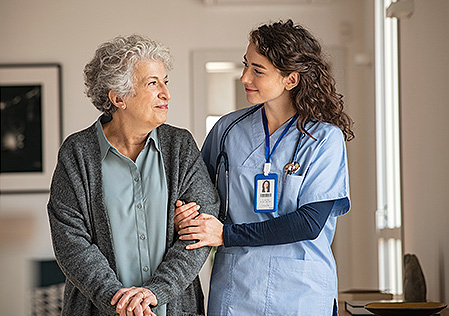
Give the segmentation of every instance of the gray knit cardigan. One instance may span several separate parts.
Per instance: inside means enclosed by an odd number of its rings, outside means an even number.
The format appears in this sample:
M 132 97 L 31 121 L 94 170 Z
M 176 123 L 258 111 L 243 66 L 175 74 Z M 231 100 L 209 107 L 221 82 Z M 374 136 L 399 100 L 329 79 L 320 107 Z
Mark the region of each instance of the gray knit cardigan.
M 62 315 L 78 316 L 83 315 L 115 315 L 115 307 L 110 304 L 113 295 L 123 286 L 118 279 L 110 225 L 103 198 L 100 151 L 95 124 L 88 128 L 69 136 L 62 145 L 59 152 L 57 165 L 53 176 L 48 207 L 48 211 L 54 250 L 57 261 L 67 278 L 64 293 Z M 152 291 L 156 296 L 160 305 L 167 304 L 167 315 L 204 315 L 203 295 L 198 274 L 210 251 L 207 246 L 196 250 L 185 250 L 186 242 L 179 240 L 174 228 L 174 213 L 176 200 L 195 201 L 201 206 L 201 212 L 217 215 L 219 206 L 218 196 L 211 182 L 200 153 L 191 134 L 186 130 L 164 124 L 158 127 L 158 134 L 166 175 L 168 190 L 168 202 L 166 243 L 167 247 L 164 259 L 152 276 L 142 285 Z

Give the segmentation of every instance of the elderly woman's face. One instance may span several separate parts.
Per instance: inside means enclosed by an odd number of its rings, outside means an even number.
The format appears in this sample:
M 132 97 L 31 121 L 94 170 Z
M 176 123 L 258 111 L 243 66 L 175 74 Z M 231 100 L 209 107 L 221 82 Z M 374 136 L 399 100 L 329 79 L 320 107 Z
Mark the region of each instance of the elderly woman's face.
M 136 94 L 123 98 L 127 108 L 122 114 L 131 115 L 136 122 L 141 122 L 148 125 L 152 130 L 165 122 L 167 118 L 168 102 L 172 97 L 167 86 L 168 78 L 163 62 L 150 61 L 138 63 L 135 67 L 135 73 L 133 85 Z

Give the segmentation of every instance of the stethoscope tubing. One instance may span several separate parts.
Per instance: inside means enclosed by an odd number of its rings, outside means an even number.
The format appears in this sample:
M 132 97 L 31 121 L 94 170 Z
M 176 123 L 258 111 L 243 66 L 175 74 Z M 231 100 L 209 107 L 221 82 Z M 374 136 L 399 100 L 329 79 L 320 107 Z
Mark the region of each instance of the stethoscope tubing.
M 223 162 L 225 169 L 226 184 L 225 182 L 226 188 L 224 214 L 220 208 L 219 219 L 223 222 L 226 220 L 228 212 L 229 204 L 229 164 L 227 154 L 224 148 L 226 138 L 229 133 L 234 126 L 246 118 L 253 114 L 263 106 L 263 103 L 255 106 L 248 111 L 243 114 L 236 119 L 226 128 L 221 137 L 220 141 L 220 145 L 219 147 L 220 151 L 217 157 L 216 162 L 215 187 L 218 188 L 218 179 L 220 171 L 220 167 Z

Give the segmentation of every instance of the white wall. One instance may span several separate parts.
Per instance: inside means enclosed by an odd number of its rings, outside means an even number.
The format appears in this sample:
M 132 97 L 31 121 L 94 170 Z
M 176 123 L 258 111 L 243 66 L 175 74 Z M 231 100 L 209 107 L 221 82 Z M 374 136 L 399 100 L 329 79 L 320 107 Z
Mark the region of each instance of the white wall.
M 170 107 L 168 123 L 192 129 L 192 88 L 191 55 L 193 50 L 202 49 L 239 48 L 244 53 L 248 31 L 261 22 L 283 18 L 291 18 L 306 25 L 325 45 L 342 46 L 346 54 L 345 73 L 346 101 L 348 109 L 356 123 L 356 139 L 348 145 L 350 166 L 352 198 L 352 211 L 340 220 L 334 247 L 338 264 L 341 288 L 377 286 L 376 245 L 374 236 L 375 184 L 374 101 L 373 68 L 355 65 L 353 61 L 356 54 L 363 53 L 372 54 L 373 42 L 372 0 L 333 0 L 328 4 L 296 5 L 203 6 L 200 0 L 135 1 L 103 0 L 94 1 L 86 0 L 71 1 L 63 0 L 2 0 L 0 4 L 0 63 L 29 63 L 58 62 L 62 64 L 63 80 L 63 136 L 90 125 L 99 114 L 83 94 L 82 70 L 99 44 L 119 34 L 141 33 L 162 41 L 170 47 L 175 57 L 175 69 L 170 74 L 170 87 L 173 97 Z M 46 215 L 47 194 L 25 195 L 1 195 L 0 217 L 13 216 L 20 214 L 31 214 L 35 219 L 33 236 L 18 243 L 0 242 L 0 308 L 5 315 L 25 315 L 25 308 L 23 302 L 30 280 L 27 264 L 29 259 L 53 257 Z
M 404 232 L 404 252 L 415 253 L 420 261 L 427 283 L 428 299 L 449 303 L 449 139 L 449 107 L 448 88 L 449 68 L 448 64 L 449 40 L 449 0 L 434 0 L 422 1 L 416 0 L 414 13 L 409 19 L 400 19 L 401 93 L 402 104 L 401 113 L 402 153 Z
M 347 41 L 351 43 L 347 50 L 346 81 L 345 88 L 346 92 L 344 100 L 348 110 L 354 121 L 355 139 L 348 144 L 348 154 L 351 192 L 351 212 L 338 221 L 336 236 L 333 247 L 338 267 L 340 290 L 355 288 L 378 288 L 377 253 L 377 244 L 374 217 L 376 206 L 375 115 L 374 72 L 374 4 L 372 0 L 359 1 L 354 4 L 359 6 L 353 17 L 360 27 L 350 29 Z M 362 65 L 355 63 L 355 58 L 360 55 L 368 58 L 370 65 Z

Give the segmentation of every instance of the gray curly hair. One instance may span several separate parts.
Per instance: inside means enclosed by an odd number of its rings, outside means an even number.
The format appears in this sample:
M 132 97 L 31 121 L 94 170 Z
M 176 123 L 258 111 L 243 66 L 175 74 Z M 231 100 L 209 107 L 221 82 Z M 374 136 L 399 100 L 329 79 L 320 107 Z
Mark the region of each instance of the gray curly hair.
M 85 92 L 87 96 L 92 102 L 97 109 L 107 115 L 110 115 L 117 110 L 116 106 L 110 101 L 108 95 L 111 90 L 115 92 L 119 98 L 134 94 L 133 82 L 134 70 L 135 65 L 143 61 L 157 61 L 162 62 L 167 70 L 172 70 L 173 66 L 173 59 L 170 53 L 169 48 L 156 41 L 151 40 L 142 36 L 133 34 L 127 37 L 118 36 L 103 44 L 97 49 L 93 58 L 84 68 Z

